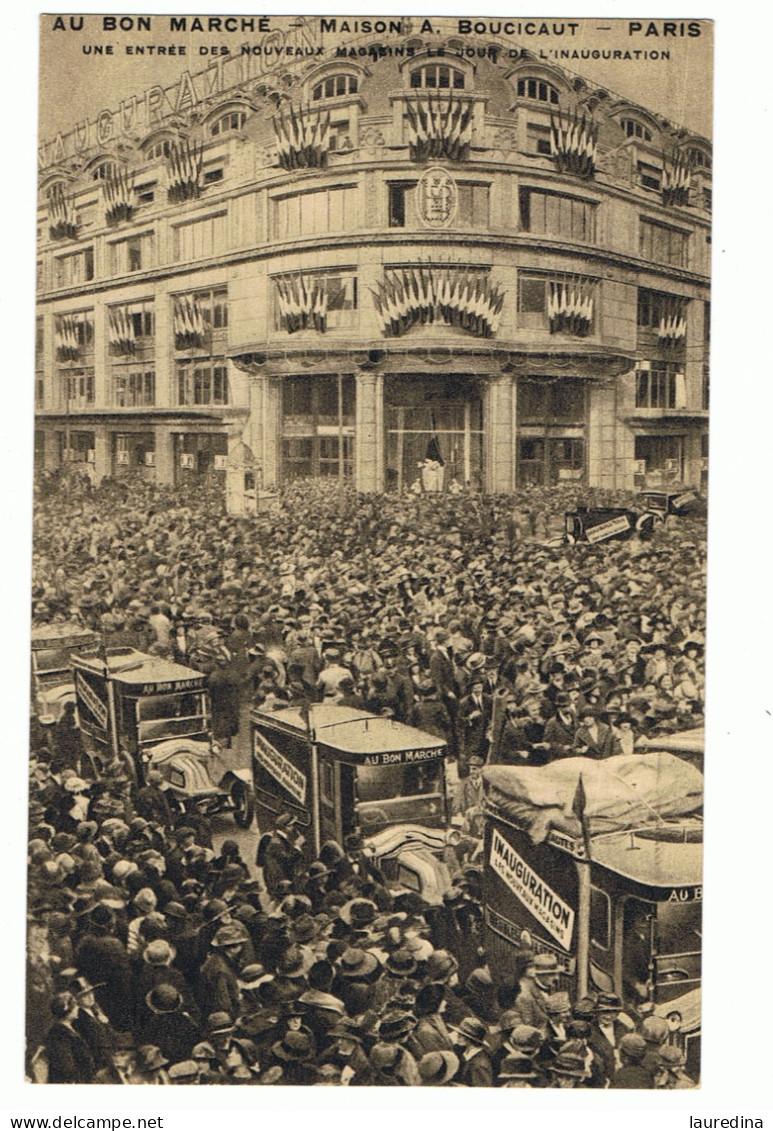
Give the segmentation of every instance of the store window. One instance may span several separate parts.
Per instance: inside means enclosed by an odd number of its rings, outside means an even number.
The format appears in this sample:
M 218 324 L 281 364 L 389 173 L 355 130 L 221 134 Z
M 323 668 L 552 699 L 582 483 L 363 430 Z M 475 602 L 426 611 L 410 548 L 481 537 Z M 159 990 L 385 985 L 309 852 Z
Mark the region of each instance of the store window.
M 520 425 L 552 423 L 581 424 L 585 418 L 585 395 L 583 381 L 568 379 L 536 379 L 531 380 L 524 378 L 519 383 L 517 405 L 517 418 Z
M 517 93 L 518 97 L 555 105 L 559 105 L 559 97 L 558 90 L 552 84 L 534 77 L 524 77 L 517 80 Z
M 333 75 L 329 75 L 323 80 L 314 85 L 312 89 L 312 101 L 318 101 L 331 99 L 357 93 L 358 89 L 358 79 L 355 75 L 341 73 Z
M 648 219 L 640 218 L 639 253 L 642 258 L 653 261 L 686 268 L 688 264 L 689 233 L 669 227 Z
M 519 189 L 520 228 L 534 234 L 555 236 L 583 243 L 596 243 L 596 204 L 583 199 L 526 187 Z
M 356 200 L 357 188 L 353 185 L 343 185 L 302 193 L 297 193 L 275 198 L 271 201 L 272 237 L 277 240 L 290 239 L 319 234 L 349 230 L 356 226 Z
M 286 378 L 282 387 L 282 429 L 283 475 L 286 481 L 309 476 L 339 476 L 352 477 L 354 470 L 355 378 L 349 375 L 311 378 L 296 376 Z
M 147 232 L 108 244 L 110 275 L 120 275 L 145 270 L 153 266 L 155 262 L 155 238 L 153 232 Z
M 172 230 L 172 257 L 175 262 L 182 262 L 209 257 L 220 254 L 227 249 L 227 213 L 223 211 L 191 222 L 174 226 Z
M 634 456 L 637 461 L 642 461 L 650 485 L 681 481 L 683 474 L 684 436 L 678 435 L 650 436 L 635 436 L 634 449 Z
M 465 76 L 463 70 L 443 64 L 426 64 L 412 70 L 410 76 L 410 87 L 414 89 L 451 89 L 460 90 L 465 88 Z

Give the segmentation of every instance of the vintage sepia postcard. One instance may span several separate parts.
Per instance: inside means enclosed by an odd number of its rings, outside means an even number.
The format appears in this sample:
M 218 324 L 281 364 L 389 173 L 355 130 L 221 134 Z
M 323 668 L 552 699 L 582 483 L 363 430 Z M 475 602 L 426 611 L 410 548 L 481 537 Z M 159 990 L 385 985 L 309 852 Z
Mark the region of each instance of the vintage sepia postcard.
M 701 1083 L 702 868 L 712 224 L 712 22 L 706 19 L 102 14 L 40 16 L 25 1077 L 31 1084 L 302 1085 L 626 1090 L 691 1090 Z

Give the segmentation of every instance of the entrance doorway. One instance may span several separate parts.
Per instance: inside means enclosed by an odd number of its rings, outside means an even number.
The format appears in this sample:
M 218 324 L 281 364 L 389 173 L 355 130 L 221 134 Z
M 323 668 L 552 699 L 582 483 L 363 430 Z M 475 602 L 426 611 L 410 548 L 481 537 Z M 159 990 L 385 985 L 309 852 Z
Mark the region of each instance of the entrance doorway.
M 389 378 L 385 394 L 387 489 L 399 491 L 414 490 L 448 491 L 457 487 L 481 491 L 483 484 L 483 408 L 479 380 L 469 376 L 405 376 Z

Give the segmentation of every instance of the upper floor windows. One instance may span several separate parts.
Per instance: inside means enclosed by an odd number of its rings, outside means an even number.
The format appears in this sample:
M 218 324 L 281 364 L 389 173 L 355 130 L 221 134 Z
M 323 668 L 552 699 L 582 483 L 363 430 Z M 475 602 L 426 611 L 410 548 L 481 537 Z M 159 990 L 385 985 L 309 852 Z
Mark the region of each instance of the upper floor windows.
M 105 161 L 92 170 L 91 176 L 93 180 L 97 181 L 114 178 L 118 172 L 118 166 L 116 162 L 109 161 Z
M 687 149 L 687 156 L 692 165 L 697 168 L 702 168 L 710 171 L 712 168 L 712 157 L 703 150 L 696 147 L 691 147 Z
M 460 69 L 443 64 L 426 64 L 413 70 L 410 75 L 410 87 L 414 89 L 454 89 L 459 90 L 465 88 L 465 73 Z
M 662 168 L 643 161 L 637 161 L 637 175 L 639 183 L 642 187 L 656 191 L 660 191 L 662 180 Z
M 652 261 L 680 267 L 688 267 L 689 233 L 663 225 L 649 219 L 641 218 L 639 234 L 639 253 L 641 257 Z
M 108 245 L 108 255 L 109 271 L 111 275 L 119 275 L 147 269 L 154 265 L 155 253 L 155 240 L 153 232 L 147 232 L 142 234 L 129 237 L 125 239 L 113 242 Z
M 170 156 L 171 148 L 171 138 L 164 138 L 155 141 L 145 148 L 145 156 L 148 161 L 159 159 L 166 159 Z
M 641 139 L 648 142 L 652 141 L 652 133 L 643 123 L 635 119 L 629 118 L 625 118 L 620 120 L 620 126 L 626 137 L 633 137 Z
M 517 80 L 517 95 L 520 97 L 555 105 L 559 104 L 559 96 L 557 88 L 545 81 L 534 77 L 524 77 Z
M 94 279 L 94 247 L 88 247 L 68 255 L 57 257 L 54 261 L 54 273 L 55 285 L 59 287 L 74 286 Z
M 276 198 L 271 201 L 271 229 L 273 238 L 281 240 L 350 229 L 356 225 L 356 186 L 336 186 L 311 192 L 294 194 Z
M 312 87 L 312 101 L 325 100 L 357 93 L 358 89 L 358 79 L 355 75 L 347 74 L 337 74 L 328 76 Z
M 226 250 L 227 224 L 227 214 L 223 212 L 177 226 L 172 229 L 172 257 L 175 262 L 204 258 L 219 254 Z
M 520 228 L 527 232 L 561 237 L 579 242 L 594 243 L 596 239 L 596 204 L 582 199 L 525 187 L 520 187 L 519 196 Z
M 218 136 L 225 133 L 238 131 L 242 129 L 247 117 L 247 111 L 239 109 L 230 111 L 219 118 L 212 124 L 209 131 L 211 136 Z

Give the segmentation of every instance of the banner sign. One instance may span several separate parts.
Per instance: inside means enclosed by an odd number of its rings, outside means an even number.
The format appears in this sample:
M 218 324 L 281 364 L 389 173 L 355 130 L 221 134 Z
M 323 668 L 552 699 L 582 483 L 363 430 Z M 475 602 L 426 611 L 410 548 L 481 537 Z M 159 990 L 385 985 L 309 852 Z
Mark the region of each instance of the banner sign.
M 265 739 L 259 732 L 254 731 L 254 756 L 256 761 L 261 764 L 284 789 L 302 805 L 306 803 L 307 776 L 283 755 L 280 751 Z
M 442 757 L 445 753 L 445 747 L 428 748 L 407 751 L 383 752 L 365 755 L 361 763 L 368 766 L 412 764 L 433 760 Z
M 624 532 L 630 529 L 631 524 L 627 515 L 623 515 L 589 528 L 586 527 L 586 536 L 589 543 L 594 543 Z
M 101 728 L 106 730 L 108 725 L 108 707 L 97 694 L 81 672 L 75 670 L 75 683 L 77 696 L 85 705 L 91 713 Z
M 575 912 L 545 881 L 541 879 L 500 834 L 494 829 L 489 862 L 493 870 L 506 884 L 535 919 L 545 927 L 564 949 L 570 950 L 574 924 Z

